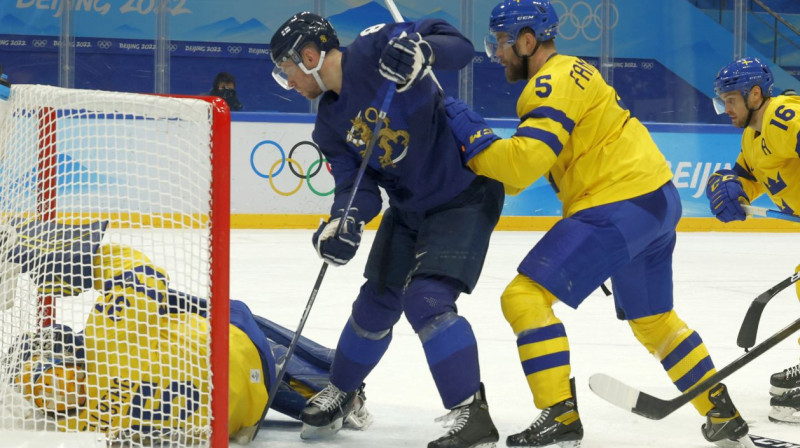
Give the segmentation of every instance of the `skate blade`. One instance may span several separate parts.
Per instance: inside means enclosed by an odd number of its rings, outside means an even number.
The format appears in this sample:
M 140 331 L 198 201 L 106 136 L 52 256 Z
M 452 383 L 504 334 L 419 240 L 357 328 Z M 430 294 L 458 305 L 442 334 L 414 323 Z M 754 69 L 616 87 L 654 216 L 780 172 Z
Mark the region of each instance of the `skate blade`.
M 716 446 L 723 448 L 757 448 L 754 443 L 748 435 L 740 439 L 726 439 L 713 442 Z
M 800 423 L 800 409 L 796 409 L 791 407 L 773 406 L 768 414 L 768 418 L 771 422 L 785 424 L 796 424 Z
M 496 442 L 486 442 L 488 443 L 479 444 L 472 447 L 473 448 L 496 448 Z
M 539 447 L 540 448 L 580 448 L 582 440 L 574 440 L 572 441 L 563 441 L 557 442 Z
M 373 416 L 369 412 L 365 410 L 365 412 L 356 414 L 355 412 L 350 414 L 343 422 L 343 428 L 348 429 L 365 431 L 373 422 Z
M 329 425 L 318 427 L 308 425 L 304 423 L 300 434 L 301 439 L 308 440 L 315 440 L 328 438 L 334 436 L 342 427 L 342 418 L 335 420 Z
M 542 446 L 538 446 L 538 448 L 580 448 L 582 440 L 573 440 L 569 441 L 564 441 L 556 442 Z M 533 446 L 531 445 L 521 445 L 521 447 L 528 446 Z
M 775 386 L 771 386 L 769 392 L 772 397 L 777 397 L 781 396 L 785 393 L 790 390 L 793 390 L 790 388 L 784 388 Z
M 581 440 L 576 440 L 578 441 L 571 441 L 561 442 L 554 445 L 553 444 L 554 447 L 563 448 L 580 448 L 581 444 Z

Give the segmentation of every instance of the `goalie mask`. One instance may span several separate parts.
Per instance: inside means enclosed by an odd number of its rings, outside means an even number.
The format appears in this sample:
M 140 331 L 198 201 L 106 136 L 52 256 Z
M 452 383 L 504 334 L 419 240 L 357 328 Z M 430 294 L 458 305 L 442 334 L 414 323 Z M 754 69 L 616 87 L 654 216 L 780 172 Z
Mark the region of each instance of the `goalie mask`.
M 272 60 L 275 65 L 272 76 L 285 89 L 289 90 L 288 77 L 281 65 L 290 60 L 299 67 L 304 73 L 312 75 L 323 92 L 328 90 L 319 75 L 319 70 L 322 66 L 326 53 L 331 50 L 339 48 L 339 41 L 334 29 L 328 20 L 310 12 L 302 12 L 295 15 L 281 25 L 270 41 L 270 52 Z M 307 44 L 314 44 L 321 53 L 318 65 L 310 69 L 305 66 L 302 61 L 301 51 Z
M 51 412 L 68 412 L 85 404 L 87 398 L 86 385 L 86 375 L 83 358 L 83 337 L 78 333 L 73 332 L 69 326 L 56 325 L 42 329 L 39 333 L 23 335 L 9 351 L 8 356 L 20 360 L 16 367 L 15 382 L 24 396 L 38 407 Z
M 38 407 L 51 412 L 68 412 L 85 404 L 87 398 L 86 391 L 86 377 L 85 370 L 82 364 L 65 362 L 59 358 L 42 357 L 38 356 L 23 364 L 21 374 L 17 377 L 17 381 L 25 397 L 31 401 Z

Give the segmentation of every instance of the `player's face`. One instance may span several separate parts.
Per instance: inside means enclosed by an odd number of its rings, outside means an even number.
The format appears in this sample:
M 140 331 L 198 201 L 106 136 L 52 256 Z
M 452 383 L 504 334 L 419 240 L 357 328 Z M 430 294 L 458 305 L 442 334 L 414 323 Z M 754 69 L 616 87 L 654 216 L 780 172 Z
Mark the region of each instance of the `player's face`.
M 513 48 L 513 44 L 509 44 L 509 37 L 507 33 L 500 32 L 496 34 L 497 46 L 494 56 L 499 60 L 499 63 L 505 67 L 505 75 L 508 81 L 513 83 L 524 79 L 524 72 L 522 66 L 522 59 L 516 55 Z
M 287 60 L 280 65 L 283 75 L 286 79 L 287 83 L 289 89 L 293 89 L 308 99 L 314 99 L 323 93 L 319 86 L 311 74 L 306 73 L 296 64 L 292 60 Z
M 749 112 L 746 103 L 744 99 L 739 91 L 730 91 L 721 94 L 720 97 L 724 105 L 724 113 L 729 116 L 733 125 L 740 128 L 745 128 Z

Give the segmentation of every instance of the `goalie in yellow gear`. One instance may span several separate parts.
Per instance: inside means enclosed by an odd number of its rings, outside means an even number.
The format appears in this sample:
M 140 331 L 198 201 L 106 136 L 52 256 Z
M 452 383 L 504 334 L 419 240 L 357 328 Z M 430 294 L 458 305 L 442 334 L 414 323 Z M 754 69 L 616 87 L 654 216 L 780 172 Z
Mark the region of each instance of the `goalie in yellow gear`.
M 62 324 L 45 327 L 36 334 L 22 335 L 8 352 L 3 365 L 12 365 L 15 372 L 13 383 L 27 400 L 55 420 L 60 430 L 103 432 L 113 441 L 138 440 L 170 440 L 199 441 L 207 437 L 209 418 L 206 400 L 211 386 L 204 372 L 208 372 L 208 321 L 206 300 L 171 289 L 167 274 L 137 249 L 117 244 L 100 244 L 106 223 L 71 226 L 49 223 L 43 231 L 40 222 L 15 222 L 17 246 L 6 254 L 7 259 L 21 266 L 21 273 L 30 275 L 43 292 L 69 297 L 90 288 L 100 295 L 88 316 L 83 331 L 77 332 Z M 294 333 L 264 318 L 253 315 L 242 301 L 230 300 L 228 433 L 237 442 L 249 442 L 259 427 L 268 399 L 268 389 L 276 374 L 276 359 L 283 356 Z M 272 408 L 298 419 L 307 399 L 326 386 L 334 351 L 301 337 Z M 349 427 L 364 430 L 372 421 L 361 394 L 358 407 L 345 419 Z M 43 242 L 51 242 L 53 234 L 62 239 L 55 250 L 45 250 Z M 183 352 L 181 359 L 170 355 L 179 350 Z
M 86 373 L 82 363 L 65 362 L 61 357 L 36 356 L 24 363 L 15 381 L 22 387 L 22 392 L 26 398 L 32 401 L 35 405 L 48 411 L 65 412 L 85 404 L 87 398 L 86 385 Z

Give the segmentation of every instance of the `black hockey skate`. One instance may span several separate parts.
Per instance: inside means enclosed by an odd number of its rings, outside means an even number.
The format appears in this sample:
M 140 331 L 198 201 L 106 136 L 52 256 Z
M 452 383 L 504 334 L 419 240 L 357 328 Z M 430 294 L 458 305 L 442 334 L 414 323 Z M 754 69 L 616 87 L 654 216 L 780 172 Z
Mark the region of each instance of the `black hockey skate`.
M 577 406 L 574 378 L 570 380 L 573 397 L 558 403 L 543 410 L 535 421 L 526 429 L 519 433 L 508 436 L 506 443 L 508 447 L 545 447 L 576 448 L 580 447 L 583 436 L 583 429 Z
M 770 401 L 771 409 L 768 416 L 770 421 L 778 423 L 789 423 L 800 424 L 800 387 L 792 389 L 777 397 L 772 397 Z
M 329 437 L 338 432 L 342 427 L 345 420 L 351 426 L 357 429 L 365 429 L 372 421 L 372 417 L 363 405 L 366 399 L 363 391 L 364 385 L 354 391 L 345 393 L 332 384 L 328 384 L 325 388 L 309 399 L 302 413 L 301 418 L 303 425 L 301 432 L 301 439 L 315 439 Z
M 701 426 L 701 430 L 705 439 L 722 447 L 732 447 L 749 446 L 750 439 L 747 436 L 748 430 L 748 426 L 733 404 L 730 398 L 725 385 L 720 383 L 708 391 L 709 399 L 714 406 L 707 414 L 707 422 Z
M 777 397 L 781 396 L 791 389 L 800 388 L 800 364 L 799 364 L 786 369 L 781 372 L 776 373 L 771 376 L 770 381 L 771 386 L 770 393 L 772 396 Z
M 498 432 L 491 419 L 486 401 L 484 385 L 480 384 L 480 389 L 474 396 L 470 403 L 454 408 L 446 415 L 435 420 L 440 421 L 453 422 L 448 432 L 438 439 L 429 443 L 427 448 L 494 448 L 499 438 Z

